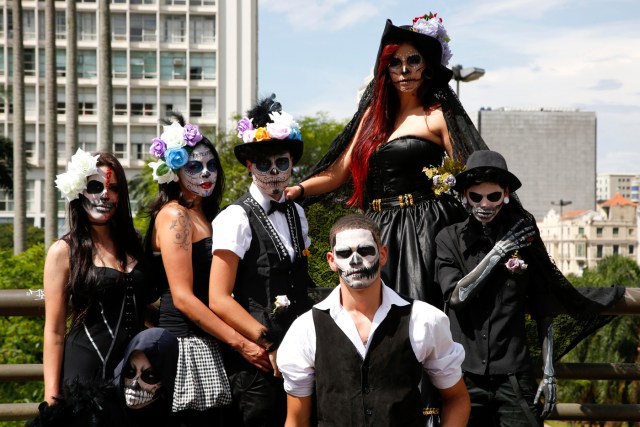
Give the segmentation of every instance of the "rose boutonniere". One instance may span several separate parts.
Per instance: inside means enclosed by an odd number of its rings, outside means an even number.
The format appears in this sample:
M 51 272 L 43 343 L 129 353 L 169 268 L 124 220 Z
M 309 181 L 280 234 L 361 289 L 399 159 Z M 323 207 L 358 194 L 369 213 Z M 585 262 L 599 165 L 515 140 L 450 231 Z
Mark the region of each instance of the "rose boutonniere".
M 508 271 L 514 274 L 520 274 L 526 270 L 528 266 L 523 259 L 522 260 L 519 254 L 516 250 L 513 255 L 504 264 Z
M 290 301 L 287 296 L 288 295 L 277 295 L 274 304 L 274 308 L 272 312 L 272 314 L 285 310 L 290 305 Z

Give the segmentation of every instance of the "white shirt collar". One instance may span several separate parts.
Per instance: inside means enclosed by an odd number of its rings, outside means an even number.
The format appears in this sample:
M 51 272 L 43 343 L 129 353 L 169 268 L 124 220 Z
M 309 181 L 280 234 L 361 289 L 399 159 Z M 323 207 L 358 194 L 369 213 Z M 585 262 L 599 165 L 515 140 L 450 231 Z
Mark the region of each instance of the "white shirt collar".
M 329 309 L 329 312 L 332 318 L 336 319 L 338 314 L 343 308 L 340 301 L 341 296 L 340 293 L 340 284 L 333 289 L 329 296 L 322 301 L 316 304 L 315 307 L 321 310 L 325 310 Z M 410 304 L 390 288 L 382 282 L 382 298 L 381 305 L 378 310 L 386 313 L 389 311 L 392 305 L 403 306 Z
M 275 199 L 266 196 L 262 193 L 255 183 L 252 182 L 250 186 L 249 191 L 251 195 L 260 205 L 265 212 L 268 212 L 270 207 L 270 201 Z M 284 191 L 281 195 L 279 202 L 284 202 Z

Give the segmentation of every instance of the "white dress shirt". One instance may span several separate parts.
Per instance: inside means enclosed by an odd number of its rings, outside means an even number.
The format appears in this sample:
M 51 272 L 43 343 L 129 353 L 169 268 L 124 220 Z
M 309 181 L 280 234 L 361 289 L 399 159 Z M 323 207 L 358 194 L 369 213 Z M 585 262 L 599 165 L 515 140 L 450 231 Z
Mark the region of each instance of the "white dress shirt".
M 436 388 L 445 389 L 454 386 L 462 376 L 461 366 L 465 355 L 463 347 L 452 340 L 448 317 L 440 310 L 424 302 L 415 300 L 413 304 L 409 325 L 409 336 L 411 345 L 418 361 L 422 364 L 432 383 Z M 283 376 L 286 392 L 297 397 L 311 396 L 314 390 L 315 372 L 316 334 L 311 310 L 294 321 L 278 349 L 277 358 L 278 367 Z M 326 299 L 314 306 L 320 310 L 329 310 L 329 314 L 343 332 L 348 337 L 364 360 L 376 329 L 386 317 L 392 305 L 403 306 L 410 304 L 383 283 L 382 290 L 382 302 L 374 316 L 366 347 L 363 343 L 352 318 L 341 304 L 340 286 L 336 287 Z
M 230 205 L 218 214 L 212 223 L 212 250 L 214 254 L 217 249 L 230 250 L 242 259 L 250 247 L 252 234 L 247 214 L 240 205 Z M 268 216 L 278 235 L 288 252 L 292 262 L 296 259 L 285 214 L 276 210 Z M 269 210 L 271 199 L 263 194 L 253 182 L 249 190 L 251 196 L 255 199 L 265 212 Z M 309 247 L 311 243 L 308 233 L 308 223 L 304 211 L 301 206 L 295 203 L 300 219 L 305 248 Z M 284 193 L 278 202 L 285 202 Z

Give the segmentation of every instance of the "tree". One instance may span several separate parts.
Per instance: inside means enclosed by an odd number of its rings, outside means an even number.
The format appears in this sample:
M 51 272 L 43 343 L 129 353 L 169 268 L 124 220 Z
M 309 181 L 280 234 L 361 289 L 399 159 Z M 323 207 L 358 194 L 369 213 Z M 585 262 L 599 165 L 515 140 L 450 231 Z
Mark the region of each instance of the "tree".
M 65 69 L 66 83 L 65 112 L 66 119 L 65 130 L 65 158 L 68 159 L 74 154 L 78 146 L 78 90 L 77 67 L 77 25 L 76 0 L 67 0 L 66 5 L 66 32 L 67 36 L 66 45 L 66 71 Z
M 98 23 L 99 27 L 98 46 L 98 95 L 99 99 L 98 118 L 98 134 L 97 147 L 98 151 L 113 152 L 113 109 L 112 100 L 113 96 L 112 85 L 111 41 L 110 18 L 110 0 L 98 0 Z
M 13 132 L 13 166 L 14 178 L 13 185 L 14 207 L 14 254 L 18 254 L 26 250 L 26 159 L 24 155 L 25 149 L 25 109 L 24 86 L 24 48 L 23 41 L 22 8 L 21 1 L 14 0 L 12 9 L 13 17 Z
M 640 332 L 640 318 L 636 316 L 617 316 L 607 325 L 583 341 L 563 358 L 562 362 L 593 363 L 639 363 L 638 340 Z M 586 403 L 596 402 L 601 404 L 614 403 L 637 403 L 640 399 L 640 385 L 638 381 L 625 380 L 609 381 L 602 380 L 596 381 L 578 381 L 562 380 L 558 386 L 559 396 L 562 401 Z M 601 287 L 613 284 L 628 287 L 637 287 L 640 279 L 640 268 L 637 263 L 630 259 L 618 256 L 613 256 L 602 259 L 595 269 L 585 270 L 582 277 L 572 279 L 573 284 L 577 286 Z
M 44 182 L 45 188 L 44 192 L 45 206 L 45 248 L 49 247 L 58 237 L 58 192 L 55 185 L 58 155 L 57 144 L 57 86 L 55 17 L 55 7 L 54 0 L 45 0 L 45 7 L 45 124 L 45 178 Z

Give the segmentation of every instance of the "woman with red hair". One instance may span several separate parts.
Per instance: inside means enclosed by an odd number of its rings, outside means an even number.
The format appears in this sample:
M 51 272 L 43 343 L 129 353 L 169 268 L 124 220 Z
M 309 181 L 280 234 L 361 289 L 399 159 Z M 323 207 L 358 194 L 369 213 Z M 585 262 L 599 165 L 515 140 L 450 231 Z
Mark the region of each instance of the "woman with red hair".
M 414 18 L 412 26 L 396 26 L 387 20 L 374 70 L 374 78 L 363 95 L 358 111 L 308 178 L 296 186 L 287 188 L 286 194 L 289 199 L 323 194 L 335 190 L 352 178 L 353 192 L 348 205 L 366 209 L 366 214 L 380 224 L 382 241 L 389 249 L 389 260 L 383 271 L 383 282 L 401 294 L 443 308 L 442 296 L 438 286 L 433 285 L 435 252 L 434 237 L 444 226 L 466 219 L 466 211 L 454 196 L 445 191 L 449 182 L 433 185 L 434 180 L 424 172 L 425 168 L 440 168 L 446 157 L 464 162 L 469 153 L 486 146 L 449 86 L 452 71 L 446 66 L 451 56 L 448 44 L 449 38 L 440 18 L 435 13 Z

